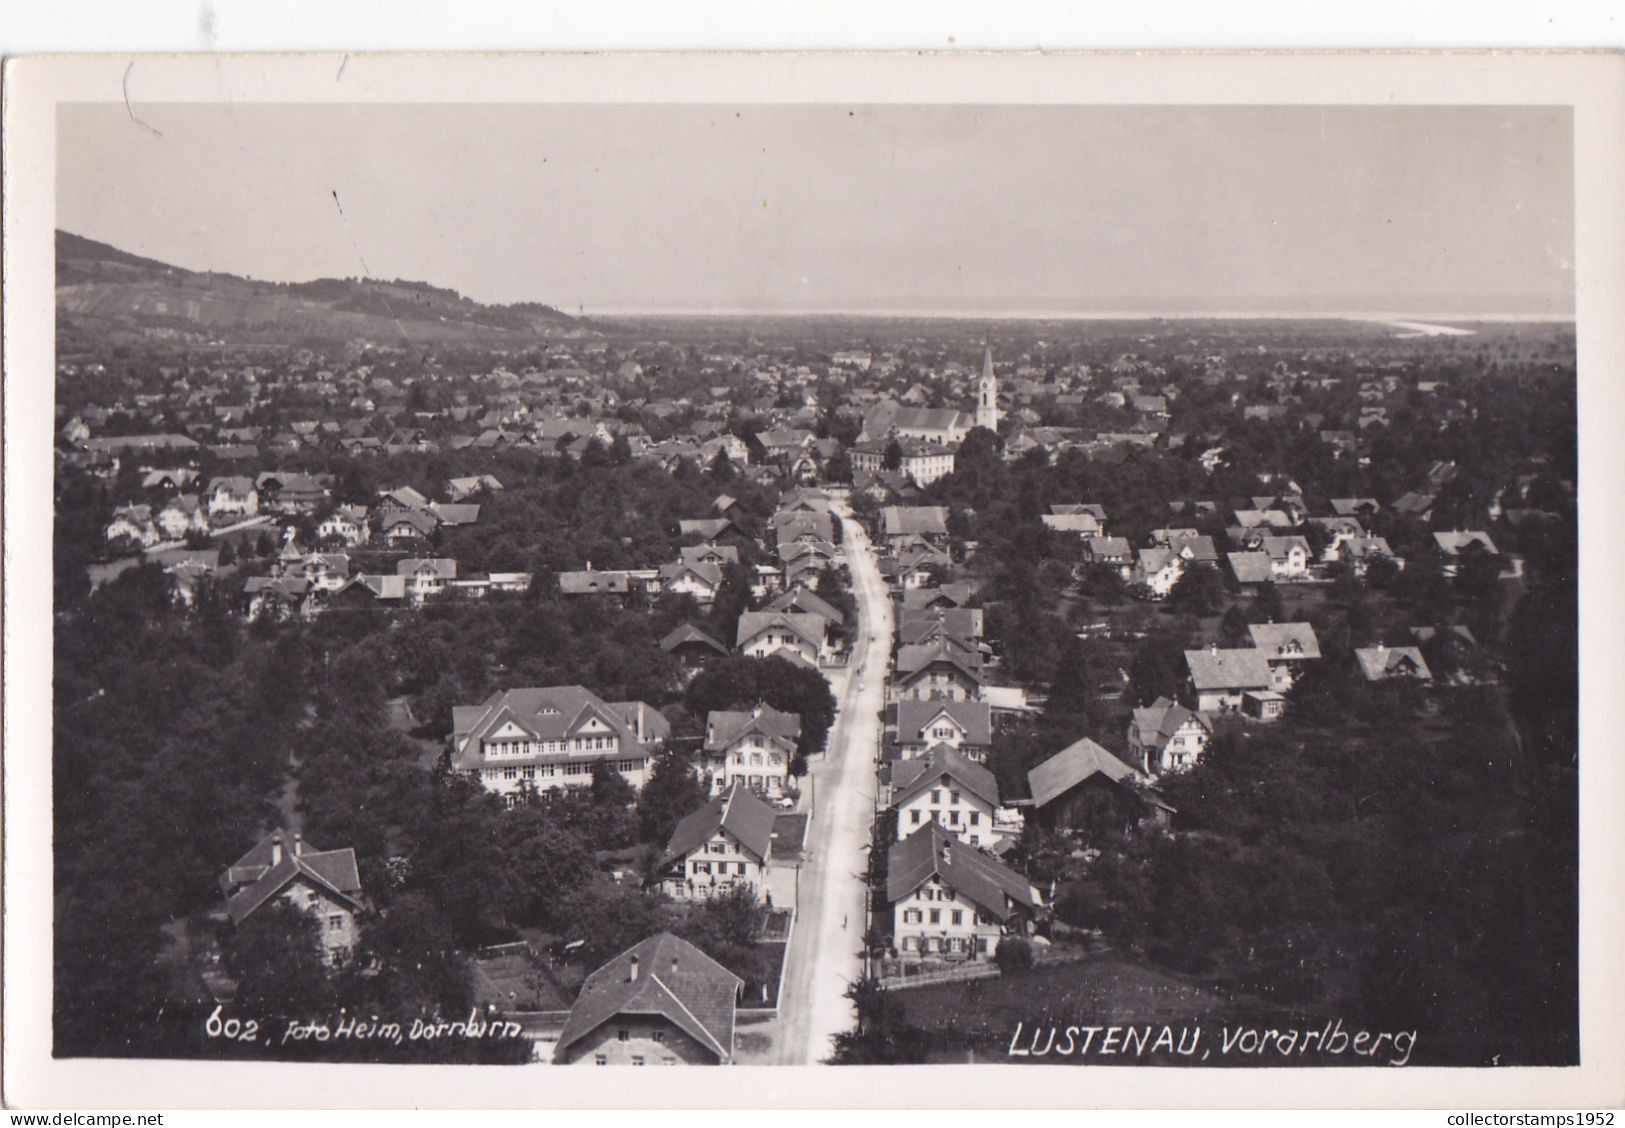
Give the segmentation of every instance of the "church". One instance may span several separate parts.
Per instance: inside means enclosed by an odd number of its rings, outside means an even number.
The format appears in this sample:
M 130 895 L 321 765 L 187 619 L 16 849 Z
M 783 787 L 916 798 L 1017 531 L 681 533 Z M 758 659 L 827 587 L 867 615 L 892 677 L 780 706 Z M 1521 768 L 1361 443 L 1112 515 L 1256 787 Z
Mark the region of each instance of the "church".
M 977 391 L 977 403 L 974 413 L 952 408 L 928 408 L 910 407 L 889 399 L 878 402 L 866 416 L 859 442 L 884 442 L 894 437 L 900 440 L 912 439 L 942 445 L 958 445 L 973 427 L 981 426 L 997 432 L 1000 417 L 997 386 L 990 346 L 984 348 L 983 368 Z

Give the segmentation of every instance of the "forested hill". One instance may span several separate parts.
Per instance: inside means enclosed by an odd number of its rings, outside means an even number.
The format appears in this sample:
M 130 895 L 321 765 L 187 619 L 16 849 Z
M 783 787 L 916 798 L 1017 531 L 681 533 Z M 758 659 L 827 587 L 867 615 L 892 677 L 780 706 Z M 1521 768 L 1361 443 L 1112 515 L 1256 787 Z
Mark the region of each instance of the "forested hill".
M 574 319 L 550 306 L 532 302 L 489 306 L 425 282 L 352 278 L 289 283 L 266 282 L 230 274 L 192 271 L 129 253 L 60 229 L 56 234 L 56 276 L 59 337 L 72 341 L 85 336 L 194 338 L 203 342 L 227 336 L 243 342 L 287 343 L 362 340 L 407 344 L 482 344 L 495 347 L 521 343 L 579 326 Z

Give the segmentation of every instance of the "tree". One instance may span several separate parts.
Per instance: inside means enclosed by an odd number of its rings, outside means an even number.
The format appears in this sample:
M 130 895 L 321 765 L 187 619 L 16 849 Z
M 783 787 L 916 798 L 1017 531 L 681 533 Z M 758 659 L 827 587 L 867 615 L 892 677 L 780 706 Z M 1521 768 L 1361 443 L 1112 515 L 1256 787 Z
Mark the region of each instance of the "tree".
M 1169 607 L 1177 611 L 1197 616 L 1209 616 L 1217 613 L 1224 602 L 1224 590 L 1223 579 L 1216 568 L 1200 564 L 1188 566 L 1170 591 L 1167 602 Z
M 1001 938 L 994 954 L 994 960 L 998 967 L 1001 975 L 1016 975 L 1028 971 L 1034 966 L 1035 960 L 1032 942 L 1023 936 L 1007 935 Z
M 1086 714 L 1092 688 L 1085 644 L 1078 636 L 1071 635 L 1056 664 L 1054 678 L 1051 683 L 1045 713 L 1046 720 L 1062 717 L 1075 718 Z
M 738 476 L 726 447 L 719 447 L 710 464 L 708 472 L 712 480 L 719 484 L 731 482 Z
M 238 983 L 236 1001 L 251 1012 L 281 1016 L 299 1016 L 319 1013 L 332 1002 L 333 992 L 323 954 L 319 918 L 286 901 L 274 899 L 230 930 L 222 943 L 224 962 Z
M 691 756 L 670 748 L 657 758 L 637 801 L 640 840 L 650 845 L 664 846 L 679 820 L 705 804 L 707 793 L 696 772 Z
M 837 484 L 850 484 L 853 479 L 853 469 L 850 456 L 844 446 L 836 454 L 827 461 L 823 468 L 826 481 Z
M 903 452 L 900 442 L 894 437 L 888 443 L 883 451 L 882 464 L 884 470 L 895 471 L 901 468 L 903 457 Z
M 1185 675 L 1185 664 L 1181 648 L 1165 635 L 1152 635 L 1142 642 L 1130 664 L 1129 704 L 1140 706 L 1149 705 L 1159 697 L 1176 698 L 1181 690 Z
M 1231 605 L 1221 618 L 1219 625 L 1220 641 L 1227 648 L 1239 648 L 1248 646 L 1250 642 L 1249 622 L 1245 613 L 1239 605 Z

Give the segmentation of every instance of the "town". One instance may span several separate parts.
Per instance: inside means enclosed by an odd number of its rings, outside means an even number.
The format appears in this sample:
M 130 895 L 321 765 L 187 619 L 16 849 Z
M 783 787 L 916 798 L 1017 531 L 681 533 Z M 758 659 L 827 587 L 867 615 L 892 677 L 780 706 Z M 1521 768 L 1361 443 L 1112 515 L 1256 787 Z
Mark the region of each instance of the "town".
M 1007 1061 L 1011 1032 L 1088 1019 L 1106 1025 L 1270 1020 L 1412 1030 L 1414 1065 L 1557 1064 L 1577 1052 L 1576 361 L 1573 323 L 1463 320 L 1440 327 L 1340 319 L 575 318 L 549 309 L 490 309 L 420 286 L 434 310 L 395 333 L 381 309 L 415 283 L 314 282 L 301 291 L 194 276 L 59 231 L 54 676 L 56 1054 L 265 1058 L 265 1047 L 211 1034 L 214 1013 L 277 1031 L 347 1013 L 409 1029 L 460 1023 L 512 1037 L 283 1039 L 281 1059 L 606 1065 Z M 299 317 L 204 329 L 185 302 L 305 302 Z

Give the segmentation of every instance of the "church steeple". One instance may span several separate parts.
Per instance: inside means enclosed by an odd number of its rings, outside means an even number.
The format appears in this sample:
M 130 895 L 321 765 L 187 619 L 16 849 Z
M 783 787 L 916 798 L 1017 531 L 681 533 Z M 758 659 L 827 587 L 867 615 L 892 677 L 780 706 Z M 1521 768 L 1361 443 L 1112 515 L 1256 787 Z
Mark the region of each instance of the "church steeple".
M 983 371 L 979 382 L 978 401 L 976 413 L 976 425 L 997 432 L 1000 417 L 997 394 L 997 382 L 993 367 L 990 344 L 986 344 L 984 351 Z

